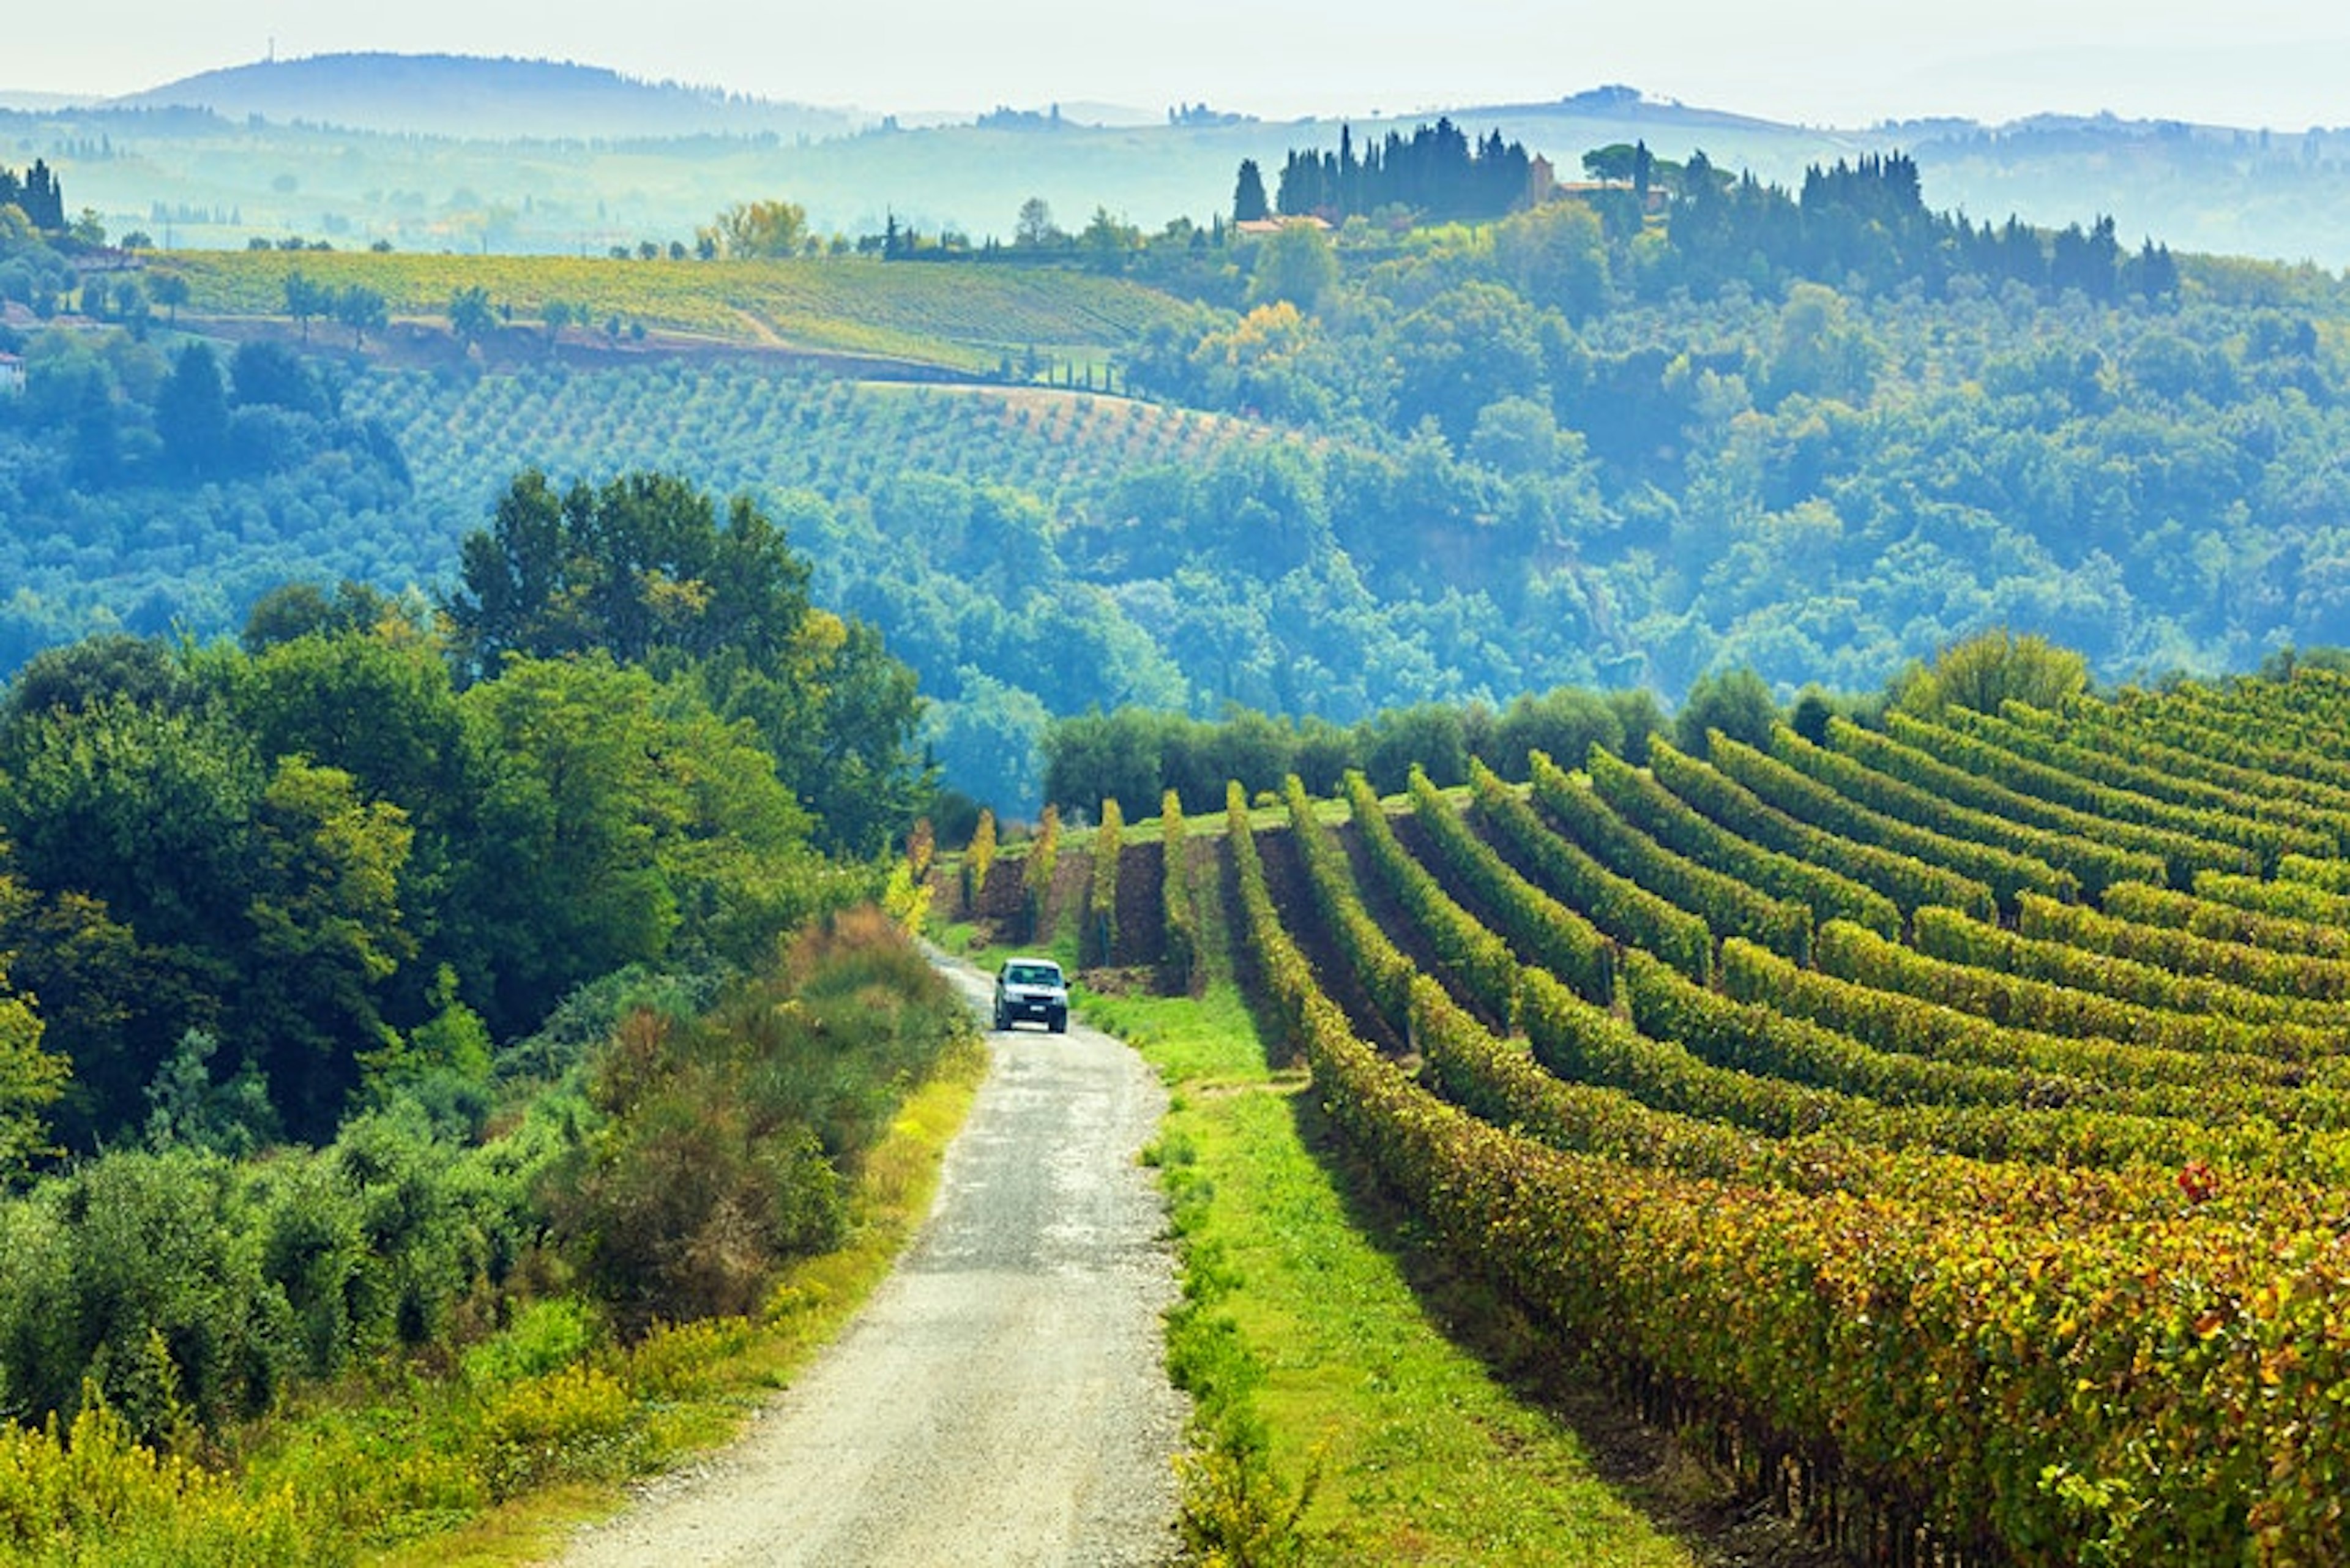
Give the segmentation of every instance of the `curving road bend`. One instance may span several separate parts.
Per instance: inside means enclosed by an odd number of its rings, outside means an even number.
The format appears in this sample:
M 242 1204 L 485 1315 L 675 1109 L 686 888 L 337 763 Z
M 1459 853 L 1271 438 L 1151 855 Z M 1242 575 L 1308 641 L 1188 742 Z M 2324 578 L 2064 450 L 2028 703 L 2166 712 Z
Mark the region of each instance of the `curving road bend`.
M 993 1064 L 968 1122 L 946 1155 L 936 1208 L 896 1270 L 842 1336 L 723 1454 L 654 1484 L 620 1516 L 577 1533 L 561 1563 L 567 1568 L 808 1564 L 837 1568 L 982 1564 L 1110 1568 L 1166 1563 L 1175 1556 L 1173 1459 L 1186 1410 L 1165 1377 L 1159 1315 L 1177 1293 L 1161 1198 L 1136 1158 L 1166 1108 L 1165 1091 L 1130 1049 L 1075 1020 L 1065 1036 L 1025 1029 L 989 1036 Z M 940 960 L 984 1014 L 990 981 L 967 966 Z

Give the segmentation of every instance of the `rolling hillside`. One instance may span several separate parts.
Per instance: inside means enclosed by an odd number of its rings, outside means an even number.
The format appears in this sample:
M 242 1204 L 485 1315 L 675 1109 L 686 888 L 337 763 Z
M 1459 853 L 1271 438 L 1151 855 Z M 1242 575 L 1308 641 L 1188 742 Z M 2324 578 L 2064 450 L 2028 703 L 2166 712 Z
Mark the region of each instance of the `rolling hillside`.
M 1814 742 L 1782 726 L 1758 749 L 1716 738 L 1710 761 L 1656 746 L 1645 769 L 1597 751 L 1574 772 L 1537 758 L 1530 794 L 1482 772 L 1467 797 L 1416 780 L 1407 802 L 1350 785 L 1343 838 L 1294 784 L 1279 826 L 1253 819 L 1235 791 L 1226 839 L 1263 991 L 1338 1122 L 1444 1243 L 1506 1284 L 1648 1419 L 1684 1430 L 1748 1493 L 1859 1558 L 1904 1563 L 2234 1563 L 2251 1538 L 2276 1561 L 2337 1561 L 2350 1547 L 2334 1499 L 2344 1449 L 2331 1414 L 2350 1377 L 2340 1214 L 2350 1166 L 2341 1051 L 2350 1033 L 2350 976 L 2335 929 L 2350 881 L 2350 770 L 2340 752 L 2350 684 L 2306 674 L 1987 715 L 1955 708 L 1870 730 L 1836 721 Z

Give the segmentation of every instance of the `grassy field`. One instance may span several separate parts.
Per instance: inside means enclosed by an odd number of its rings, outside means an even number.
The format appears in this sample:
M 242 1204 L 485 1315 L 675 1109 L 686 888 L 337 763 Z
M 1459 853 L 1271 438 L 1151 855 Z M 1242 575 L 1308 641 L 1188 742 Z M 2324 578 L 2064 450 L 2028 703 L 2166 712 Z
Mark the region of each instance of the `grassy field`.
M 482 287 L 502 317 L 525 326 L 538 322 L 550 302 L 560 302 L 599 328 L 610 321 L 743 348 L 785 347 L 889 357 L 971 369 L 993 369 L 1001 357 L 1030 351 L 1062 362 L 1092 363 L 1180 307 L 1170 297 L 1127 281 L 1073 271 L 956 264 L 890 264 L 858 259 L 714 263 L 585 257 L 261 251 L 180 252 L 156 257 L 152 267 L 185 277 L 191 291 L 184 312 L 198 317 L 283 317 L 287 276 L 296 271 L 330 290 L 362 286 L 382 294 L 395 320 L 440 322 L 458 288 Z M 329 341 L 340 329 L 322 319 L 312 331 Z

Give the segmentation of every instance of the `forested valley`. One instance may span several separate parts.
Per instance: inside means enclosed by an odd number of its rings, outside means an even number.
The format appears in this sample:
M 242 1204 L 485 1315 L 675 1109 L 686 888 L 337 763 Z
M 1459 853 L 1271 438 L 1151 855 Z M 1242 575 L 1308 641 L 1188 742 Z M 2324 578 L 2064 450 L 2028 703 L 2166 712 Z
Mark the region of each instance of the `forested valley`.
M 381 368 L 327 323 L 229 350 L 170 348 L 169 318 L 132 279 L 88 285 L 124 332 L 16 332 L 31 372 L 22 397 L 0 401 L 0 504 L 16 595 L 0 611 L 7 659 L 102 626 L 216 636 L 287 576 L 344 576 L 394 590 L 444 576 L 458 539 L 525 463 L 566 481 L 657 469 L 758 500 L 812 555 L 821 595 L 875 625 L 921 675 L 932 748 L 962 788 L 1017 812 L 1041 798 L 1040 734 L 1052 717 L 1132 703 L 1212 717 L 1226 704 L 1347 722 L 1413 701 L 1505 701 L 1561 684 L 1648 688 L 1671 701 L 1705 672 L 1751 666 L 1784 694 L 1808 681 L 1856 689 L 1987 623 L 2042 630 L 2085 650 L 2105 675 L 2241 667 L 2280 646 L 2343 639 L 2343 286 L 2327 274 L 2173 254 L 2095 219 L 2053 233 L 1937 213 L 1898 154 L 1820 171 L 1792 192 L 1731 177 L 1699 157 L 1492 222 L 1409 224 L 1398 208 L 1257 237 L 1178 224 L 1151 236 L 1107 222 L 1106 247 L 1045 225 L 1024 275 L 1049 302 L 1020 323 L 938 325 L 954 263 L 609 261 L 599 273 L 489 272 L 509 352 Z M 567 322 L 660 322 L 662 293 L 733 292 L 760 311 L 775 287 L 826 287 L 868 301 L 905 342 L 921 332 L 1013 377 L 996 387 L 851 384 L 740 356 L 558 354 Z M 424 258 L 261 254 L 191 269 L 193 310 L 278 311 L 294 272 L 336 260 L 390 296 L 393 317 L 437 319 L 450 297 L 400 293 Z M 43 263 L 19 258 L 0 293 L 40 293 Z M 565 296 L 597 277 L 625 313 Z M 1040 332 L 1089 346 L 1036 355 Z M 1600 150 L 1611 175 L 1637 150 Z

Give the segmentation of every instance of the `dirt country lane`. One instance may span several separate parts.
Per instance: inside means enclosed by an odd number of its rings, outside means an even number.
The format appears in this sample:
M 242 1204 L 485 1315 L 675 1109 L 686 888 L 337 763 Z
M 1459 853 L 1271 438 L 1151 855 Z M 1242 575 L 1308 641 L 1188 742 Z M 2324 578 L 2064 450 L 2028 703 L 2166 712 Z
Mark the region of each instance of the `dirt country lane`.
M 1157 1565 L 1174 1554 L 1172 1462 L 1185 1409 L 1164 1378 L 1159 1314 L 1176 1294 L 1160 1198 L 1136 1157 L 1165 1109 L 1165 1091 L 1121 1043 L 1074 1022 L 1065 1036 L 1028 1028 L 989 1035 L 993 1066 L 968 1122 L 946 1156 L 935 1210 L 897 1268 L 846 1333 L 763 1413 L 737 1446 L 653 1485 L 623 1513 L 573 1537 L 563 1568 L 805 1564 L 840 1568 L 979 1564 Z M 964 966 L 941 961 L 983 1012 L 989 981 Z

